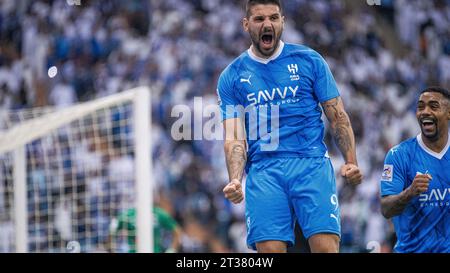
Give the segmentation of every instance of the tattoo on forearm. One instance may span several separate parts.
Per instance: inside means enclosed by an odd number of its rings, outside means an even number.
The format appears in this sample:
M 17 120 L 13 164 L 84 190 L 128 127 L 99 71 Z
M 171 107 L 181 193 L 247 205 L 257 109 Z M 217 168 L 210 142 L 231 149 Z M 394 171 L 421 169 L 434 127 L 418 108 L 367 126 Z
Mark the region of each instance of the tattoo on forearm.
M 345 152 L 349 151 L 352 147 L 351 138 L 349 131 L 349 126 L 347 125 L 337 124 L 336 128 L 334 128 L 333 132 L 335 139 L 335 140 L 341 151 Z
M 351 126 L 350 121 L 347 115 L 344 110 L 339 108 L 338 106 L 340 98 L 337 99 L 329 103 L 325 104 L 326 110 L 332 118 L 333 116 L 334 121 L 331 125 L 332 133 L 336 143 L 341 151 L 344 155 L 353 150 L 354 150 L 354 141 L 353 132 Z
M 241 181 L 246 161 L 246 152 L 243 146 L 239 144 L 234 144 L 231 148 L 229 153 L 227 156 L 227 164 L 230 180 L 235 179 L 239 179 Z
M 410 202 L 411 198 L 407 193 L 407 190 L 404 191 L 397 195 L 387 196 L 382 198 L 381 205 L 383 215 L 388 218 L 401 214 Z

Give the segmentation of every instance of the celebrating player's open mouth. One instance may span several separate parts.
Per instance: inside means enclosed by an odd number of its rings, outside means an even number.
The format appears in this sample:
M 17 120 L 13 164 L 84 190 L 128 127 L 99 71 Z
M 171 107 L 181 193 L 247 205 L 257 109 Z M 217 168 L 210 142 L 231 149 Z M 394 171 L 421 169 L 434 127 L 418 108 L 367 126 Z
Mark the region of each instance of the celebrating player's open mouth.
M 274 36 L 272 32 L 267 32 L 262 34 L 260 40 L 261 48 L 267 51 L 270 51 L 274 46 Z
M 421 129 L 423 135 L 429 139 L 432 140 L 432 139 L 436 139 L 439 135 L 438 121 L 436 117 L 428 116 L 426 117 L 420 117 L 419 120 L 420 129 Z
M 263 55 L 266 56 L 270 56 L 275 52 L 278 47 L 280 38 L 275 31 L 275 29 L 274 29 L 266 27 L 261 30 L 261 34 L 259 36 L 259 40 L 254 40 L 254 44 L 259 52 Z
M 430 117 L 425 117 L 427 118 L 422 118 L 420 122 L 422 129 L 429 132 L 434 130 L 435 128 L 436 130 L 436 123 L 435 119 Z

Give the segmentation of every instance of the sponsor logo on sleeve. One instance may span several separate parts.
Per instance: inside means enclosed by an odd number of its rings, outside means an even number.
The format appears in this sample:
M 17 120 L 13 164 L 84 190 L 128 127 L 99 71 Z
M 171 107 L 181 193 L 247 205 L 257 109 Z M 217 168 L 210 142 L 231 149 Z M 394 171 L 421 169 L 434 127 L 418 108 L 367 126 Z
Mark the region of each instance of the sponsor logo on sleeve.
M 387 164 L 385 164 L 383 169 L 382 176 L 382 180 L 384 181 L 388 181 L 392 182 L 393 176 L 393 165 Z

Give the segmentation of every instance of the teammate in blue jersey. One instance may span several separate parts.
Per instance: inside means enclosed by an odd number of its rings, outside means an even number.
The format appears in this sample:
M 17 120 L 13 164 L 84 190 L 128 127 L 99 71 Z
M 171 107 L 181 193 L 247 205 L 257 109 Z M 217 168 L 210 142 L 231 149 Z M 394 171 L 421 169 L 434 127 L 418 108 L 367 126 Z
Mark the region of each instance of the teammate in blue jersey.
M 450 94 L 448 90 L 437 87 L 431 87 L 424 90 L 419 97 L 416 113 L 421 132 L 417 137 L 407 140 L 392 148 L 387 154 L 381 180 L 381 202 L 383 215 L 387 218 L 392 218 L 397 236 L 397 242 L 393 251 L 400 252 L 437 252 L 450 253 L 450 142 L 449 131 L 450 109 Z
M 342 103 L 335 81 L 325 60 L 316 52 L 304 46 L 284 43 L 280 39 L 285 25 L 280 0 L 248 0 L 246 16 L 243 21 L 244 30 L 249 33 L 252 43 L 251 47 L 231 63 L 220 76 L 217 90 L 224 121 L 226 162 L 230 180 L 223 190 L 225 197 L 234 203 L 240 203 L 244 198 L 241 183 L 245 169 L 247 173 L 245 197 L 246 201 L 247 245 L 261 252 L 285 252 L 294 242 L 294 225 L 297 220 L 313 252 L 339 252 L 340 219 L 334 172 L 323 141 L 324 125 L 321 118 L 323 109 L 329 121 L 334 138 L 345 160 L 345 164 L 341 169 L 342 176 L 354 186 L 362 182 L 362 175 L 357 165 L 354 136 L 350 121 Z M 243 107 L 245 111 L 232 111 L 237 106 Z

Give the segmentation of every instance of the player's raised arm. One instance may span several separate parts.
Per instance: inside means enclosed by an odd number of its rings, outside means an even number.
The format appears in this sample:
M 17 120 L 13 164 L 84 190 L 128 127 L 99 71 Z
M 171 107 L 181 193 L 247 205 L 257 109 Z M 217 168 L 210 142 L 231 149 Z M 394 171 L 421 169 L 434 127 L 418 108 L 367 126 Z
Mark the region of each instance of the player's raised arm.
M 401 214 L 412 199 L 429 190 L 429 184 L 432 178 L 430 174 L 417 174 L 412 183 L 409 187 L 397 195 L 389 195 L 381 197 L 381 205 L 382 215 L 386 218 L 390 218 L 397 215 Z
M 234 203 L 240 203 L 243 199 L 243 195 L 241 182 L 247 158 L 245 135 L 244 127 L 240 118 L 231 118 L 223 121 L 225 135 L 224 152 L 225 150 L 226 161 L 229 177 L 229 182 L 223 190 L 225 197 Z
M 337 97 L 322 103 L 323 109 L 331 127 L 333 137 L 345 160 L 345 165 L 341 169 L 341 174 L 350 184 L 355 185 L 360 184 L 363 177 L 360 170 L 359 171 L 356 155 L 356 150 L 353 130 L 348 115 L 345 110 L 341 97 Z

